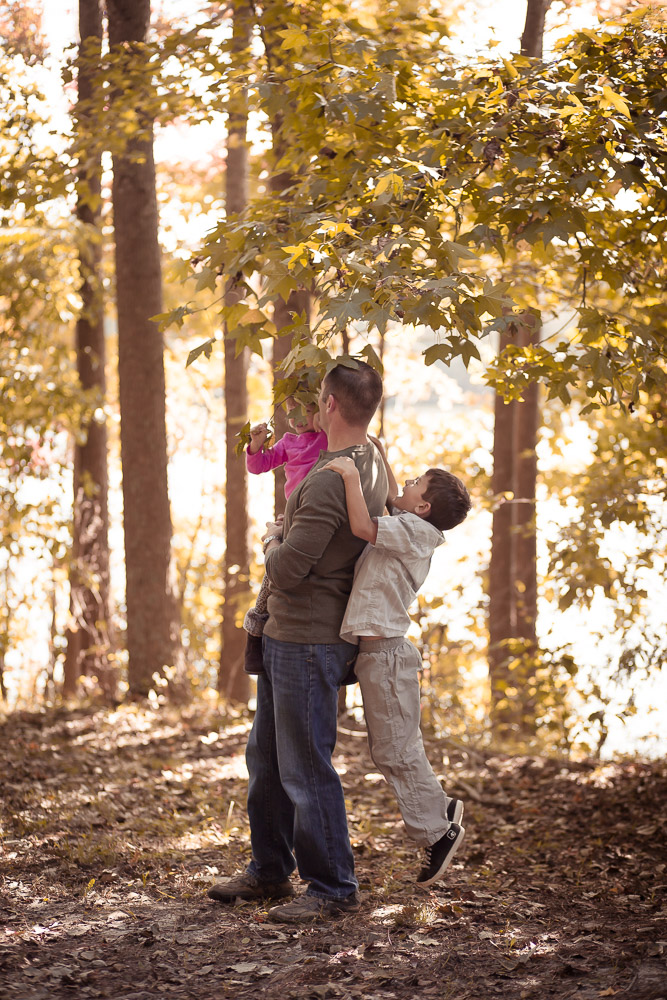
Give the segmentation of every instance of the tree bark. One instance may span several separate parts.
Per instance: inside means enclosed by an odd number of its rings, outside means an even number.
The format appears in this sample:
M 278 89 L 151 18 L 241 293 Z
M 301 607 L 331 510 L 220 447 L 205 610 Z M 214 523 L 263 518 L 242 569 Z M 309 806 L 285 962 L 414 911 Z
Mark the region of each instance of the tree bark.
M 535 503 L 537 470 L 536 447 L 539 422 L 539 386 L 533 383 L 525 390 L 523 401 L 506 406 L 496 394 L 495 407 L 493 494 L 510 491 L 515 499 L 512 504 L 500 504 L 493 514 L 492 549 L 489 576 L 489 668 L 491 687 L 492 720 L 496 731 L 525 735 L 534 729 L 534 705 L 530 691 L 536 649 L 537 589 Z M 537 58 L 542 56 L 545 17 L 551 0 L 528 0 L 521 49 L 522 54 Z M 522 318 L 516 324 L 516 342 L 520 347 L 540 342 L 538 326 Z M 508 648 L 510 638 L 518 640 L 513 655 Z M 501 337 L 500 351 L 509 343 L 507 337 Z M 514 660 L 514 669 L 510 671 L 510 659 Z
M 543 40 L 546 14 L 552 0 L 528 0 L 524 30 L 521 39 L 521 54 L 541 59 L 543 52 Z
M 158 241 L 158 216 L 151 122 L 143 120 L 143 135 L 130 141 L 124 151 L 113 154 L 113 189 L 121 431 L 126 578 L 128 671 L 130 695 L 144 698 L 154 686 L 154 675 L 163 675 L 165 667 L 173 667 L 176 656 L 175 604 L 170 584 L 170 568 L 172 527 L 168 491 L 163 337 L 152 317 L 162 311 L 161 263 Z M 135 59 L 142 59 L 140 43 L 146 39 L 150 15 L 150 0 L 107 0 L 110 45 L 135 48 Z
M 290 334 L 280 336 L 280 331 L 286 328 L 292 323 L 294 314 L 305 313 L 309 325 L 310 323 L 311 298 L 306 290 L 292 292 L 287 301 L 278 298 L 273 304 L 273 319 L 278 332 L 277 339 L 273 341 L 272 354 L 272 361 L 274 386 L 283 377 L 279 369 L 292 347 L 292 338 Z M 286 504 L 285 491 L 285 474 L 283 466 L 274 471 L 274 517 L 284 514 Z M 277 407 L 274 416 L 275 440 L 280 440 L 289 429 L 286 412 L 282 407 Z
M 536 449 L 539 421 L 539 384 L 533 381 L 523 393 L 523 401 L 518 404 L 514 448 L 516 459 L 516 472 L 515 477 L 517 502 L 515 506 L 514 560 L 516 620 L 516 636 L 525 640 L 527 653 L 533 653 L 536 645 L 537 596 L 536 505 L 537 454 Z M 539 328 L 534 317 L 528 317 L 518 327 L 518 343 L 524 347 L 539 343 Z
M 224 354 L 225 362 L 226 436 L 226 545 L 224 565 L 224 595 L 221 654 L 218 682 L 219 693 L 231 700 L 247 703 L 250 691 L 249 678 L 243 669 L 246 635 L 242 627 L 242 615 L 248 603 L 250 584 L 249 525 L 247 495 L 247 474 L 245 461 L 235 454 L 236 435 L 246 421 L 248 405 L 247 392 L 248 349 L 244 349 L 235 357 L 235 341 L 228 338 L 229 331 L 225 328 Z M 227 219 L 242 214 L 247 206 L 248 164 L 246 135 L 247 127 L 247 91 L 239 87 L 230 97 L 229 109 L 227 157 L 225 180 L 225 201 Z M 246 60 L 251 37 L 252 11 L 250 5 L 242 0 L 233 2 L 233 37 L 234 59 L 240 62 Z M 226 290 L 225 303 L 229 307 L 239 301 L 243 294 L 232 281 Z
M 507 667 L 508 655 L 506 643 L 513 636 L 515 627 L 514 590 L 513 505 L 511 501 L 514 491 L 514 429 L 517 407 L 516 401 L 506 403 L 500 394 L 496 392 L 494 403 L 494 430 L 492 492 L 496 500 L 492 518 L 492 537 L 488 592 L 489 596 L 488 624 L 489 634 L 489 651 L 488 656 L 492 703 L 492 720 L 497 726 L 501 709 L 505 702 L 505 692 L 508 685 Z M 511 341 L 508 333 L 500 337 L 499 352 L 503 351 Z
M 103 418 L 90 420 L 81 430 L 85 440 L 75 442 L 73 486 L 73 542 L 70 575 L 70 613 L 73 624 L 68 631 L 64 671 L 63 694 L 74 695 L 79 675 L 96 676 L 101 689 L 108 699 L 115 695 L 118 677 L 109 660 L 111 645 L 108 521 L 107 428 Z M 96 156 L 81 164 L 78 177 L 77 218 L 82 227 L 80 262 L 82 310 L 76 325 L 77 372 L 83 390 L 97 390 L 102 400 L 106 398 L 104 315 L 101 274 L 101 158 Z M 103 26 L 99 0 L 79 0 L 80 61 L 78 71 L 78 109 L 76 115 L 78 128 L 85 127 L 86 105 L 93 97 L 93 70 L 90 60 L 101 56 Z

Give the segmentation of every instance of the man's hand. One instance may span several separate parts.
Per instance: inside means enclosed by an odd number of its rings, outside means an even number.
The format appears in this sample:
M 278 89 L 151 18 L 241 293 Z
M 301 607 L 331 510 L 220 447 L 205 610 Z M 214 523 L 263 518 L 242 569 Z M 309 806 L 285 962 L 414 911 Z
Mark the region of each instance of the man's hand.
M 339 457 L 332 460 L 325 465 L 321 467 L 320 471 L 328 469 L 339 473 L 344 480 L 350 478 L 359 478 L 359 472 L 353 460 L 348 457 Z
M 260 423 L 250 428 L 250 435 L 251 441 L 248 449 L 251 454 L 255 454 L 262 448 L 264 444 L 271 436 L 271 434 L 266 423 Z
M 278 536 L 278 538 L 282 539 L 283 529 L 283 517 L 282 515 L 274 522 L 266 522 L 266 531 L 262 537 L 262 541 L 264 544 L 266 539 L 272 536 Z

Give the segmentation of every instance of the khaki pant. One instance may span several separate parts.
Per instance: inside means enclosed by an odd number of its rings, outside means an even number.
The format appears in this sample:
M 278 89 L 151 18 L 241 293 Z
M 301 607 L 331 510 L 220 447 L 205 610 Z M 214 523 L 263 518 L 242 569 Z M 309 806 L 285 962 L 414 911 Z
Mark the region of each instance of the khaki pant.
M 361 690 L 368 733 L 368 742 L 372 759 L 395 793 L 408 835 L 420 846 L 429 846 L 439 840 L 451 825 L 446 815 L 449 802 L 425 754 L 420 727 L 420 690 L 418 670 L 421 666 L 421 659 L 416 648 L 404 637 L 361 642 L 355 665 L 355 671 Z

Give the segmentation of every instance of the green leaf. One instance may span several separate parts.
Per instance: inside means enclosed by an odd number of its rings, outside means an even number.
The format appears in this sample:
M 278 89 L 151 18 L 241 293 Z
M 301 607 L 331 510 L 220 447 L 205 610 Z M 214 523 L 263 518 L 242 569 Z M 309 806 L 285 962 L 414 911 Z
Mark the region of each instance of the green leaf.
M 210 358 L 215 338 L 212 338 L 190 351 L 186 363 L 186 368 L 190 366 L 200 355 L 204 354 L 207 359 Z

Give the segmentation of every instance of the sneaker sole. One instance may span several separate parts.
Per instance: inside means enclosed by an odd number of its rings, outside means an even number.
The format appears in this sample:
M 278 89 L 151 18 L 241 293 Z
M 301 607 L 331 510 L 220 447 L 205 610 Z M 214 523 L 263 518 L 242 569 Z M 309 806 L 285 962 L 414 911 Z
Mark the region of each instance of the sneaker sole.
M 458 852 L 465 838 L 465 828 L 461 827 L 461 833 L 453 847 L 446 857 L 438 870 L 429 880 L 415 883 L 421 888 L 428 888 L 438 881 L 446 870 L 451 862 Z
M 450 800 L 447 811 L 447 819 L 451 822 L 461 825 L 464 811 L 464 804 L 462 800 L 454 798 Z

